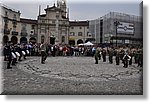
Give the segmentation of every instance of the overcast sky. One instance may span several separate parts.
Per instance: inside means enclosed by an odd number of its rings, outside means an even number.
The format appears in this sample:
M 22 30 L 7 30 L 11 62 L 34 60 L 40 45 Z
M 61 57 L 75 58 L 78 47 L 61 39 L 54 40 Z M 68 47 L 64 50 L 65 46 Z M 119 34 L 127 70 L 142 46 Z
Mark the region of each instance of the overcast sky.
M 125 13 L 133 15 L 139 15 L 139 5 L 142 0 L 122 0 L 118 1 L 118 0 L 82 0 L 82 2 L 78 0 L 66 0 L 67 2 L 67 7 L 69 8 L 69 12 L 70 20 L 89 20 L 96 19 L 110 12 L 111 11 Z M 53 6 L 54 2 L 58 1 L 56 0 L 19 0 L 0 0 L 3 4 L 7 5 L 7 6 L 20 11 L 21 13 L 21 17 L 25 18 L 36 19 L 37 19 L 38 14 L 39 10 L 38 12 L 39 5 L 41 5 L 41 14 L 45 14 L 44 9 L 48 6 L 46 5 Z

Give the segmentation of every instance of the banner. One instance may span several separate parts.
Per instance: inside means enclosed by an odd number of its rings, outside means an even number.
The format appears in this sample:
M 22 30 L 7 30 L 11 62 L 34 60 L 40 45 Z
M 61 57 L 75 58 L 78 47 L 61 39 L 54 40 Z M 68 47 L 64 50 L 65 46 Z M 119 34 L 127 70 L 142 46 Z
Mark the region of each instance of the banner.
M 118 22 L 120 23 L 117 28 L 117 33 L 124 34 L 134 34 L 134 24 L 132 23 Z

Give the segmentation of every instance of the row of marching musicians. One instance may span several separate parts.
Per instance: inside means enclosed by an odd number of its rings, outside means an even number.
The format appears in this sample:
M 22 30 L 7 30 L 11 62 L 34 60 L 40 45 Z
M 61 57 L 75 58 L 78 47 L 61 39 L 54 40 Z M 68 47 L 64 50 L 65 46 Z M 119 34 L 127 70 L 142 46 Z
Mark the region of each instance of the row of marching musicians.
M 124 47 L 113 48 L 109 47 L 111 48 L 104 48 L 96 47 L 96 50 L 94 55 L 95 57 L 95 64 L 98 64 L 98 60 L 100 60 L 102 56 L 103 62 L 106 62 L 106 57 L 108 54 L 108 61 L 111 65 L 113 62 L 113 58 L 115 55 L 115 59 L 116 65 L 118 65 L 122 62 L 124 65 L 123 67 L 127 68 L 129 66 L 127 65 L 132 65 L 133 61 L 133 57 L 134 59 L 134 63 L 137 64 L 138 67 L 143 67 L 143 49 L 141 48 L 132 48 L 126 47 L 122 48 Z
M 19 62 L 17 61 L 22 61 L 22 59 L 26 59 L 26 57 L 29 53 L 29 50 L 27 50 L 27 46 L 24 44 L 14 44 L 10 42 L 12 41 L 8 41 L 8 42 L 4 47 L 3 49 L 4 61 L 7 61 L 7 69 L 11 69 L 12 68 L 11 65 L 13 66 L 17 65 L 15 64 Z

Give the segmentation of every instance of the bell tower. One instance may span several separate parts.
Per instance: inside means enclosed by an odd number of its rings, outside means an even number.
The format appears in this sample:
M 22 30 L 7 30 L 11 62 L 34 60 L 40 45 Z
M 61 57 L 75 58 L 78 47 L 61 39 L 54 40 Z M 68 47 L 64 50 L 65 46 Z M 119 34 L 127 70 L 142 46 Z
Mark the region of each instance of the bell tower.
M 65 18 L 67 15 L 67 11 L 66 0 L 57 0 L 57 7 L 61 9 L 62 10 L 62 14 Z

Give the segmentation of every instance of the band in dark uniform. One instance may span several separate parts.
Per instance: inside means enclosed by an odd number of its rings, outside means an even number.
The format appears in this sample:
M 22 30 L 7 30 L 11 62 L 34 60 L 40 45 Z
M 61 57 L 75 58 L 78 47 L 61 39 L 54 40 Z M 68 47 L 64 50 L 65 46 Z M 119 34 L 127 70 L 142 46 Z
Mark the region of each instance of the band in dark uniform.
M 24 59 L 26 59 L 26 55 L 29 54 L 25 51 L 28 51 L 26 47 L 25 48 L 25 44 L 14 44 L 10 41 L 8 41 L 5 45 L 3 49 L 4 61 L 7 61 L 7 69 L 12 69 L 12 66 L 17 66 L 15 65 L 19 62 L 17 61 L 22 61 L 22 57 L 24 57 Z

